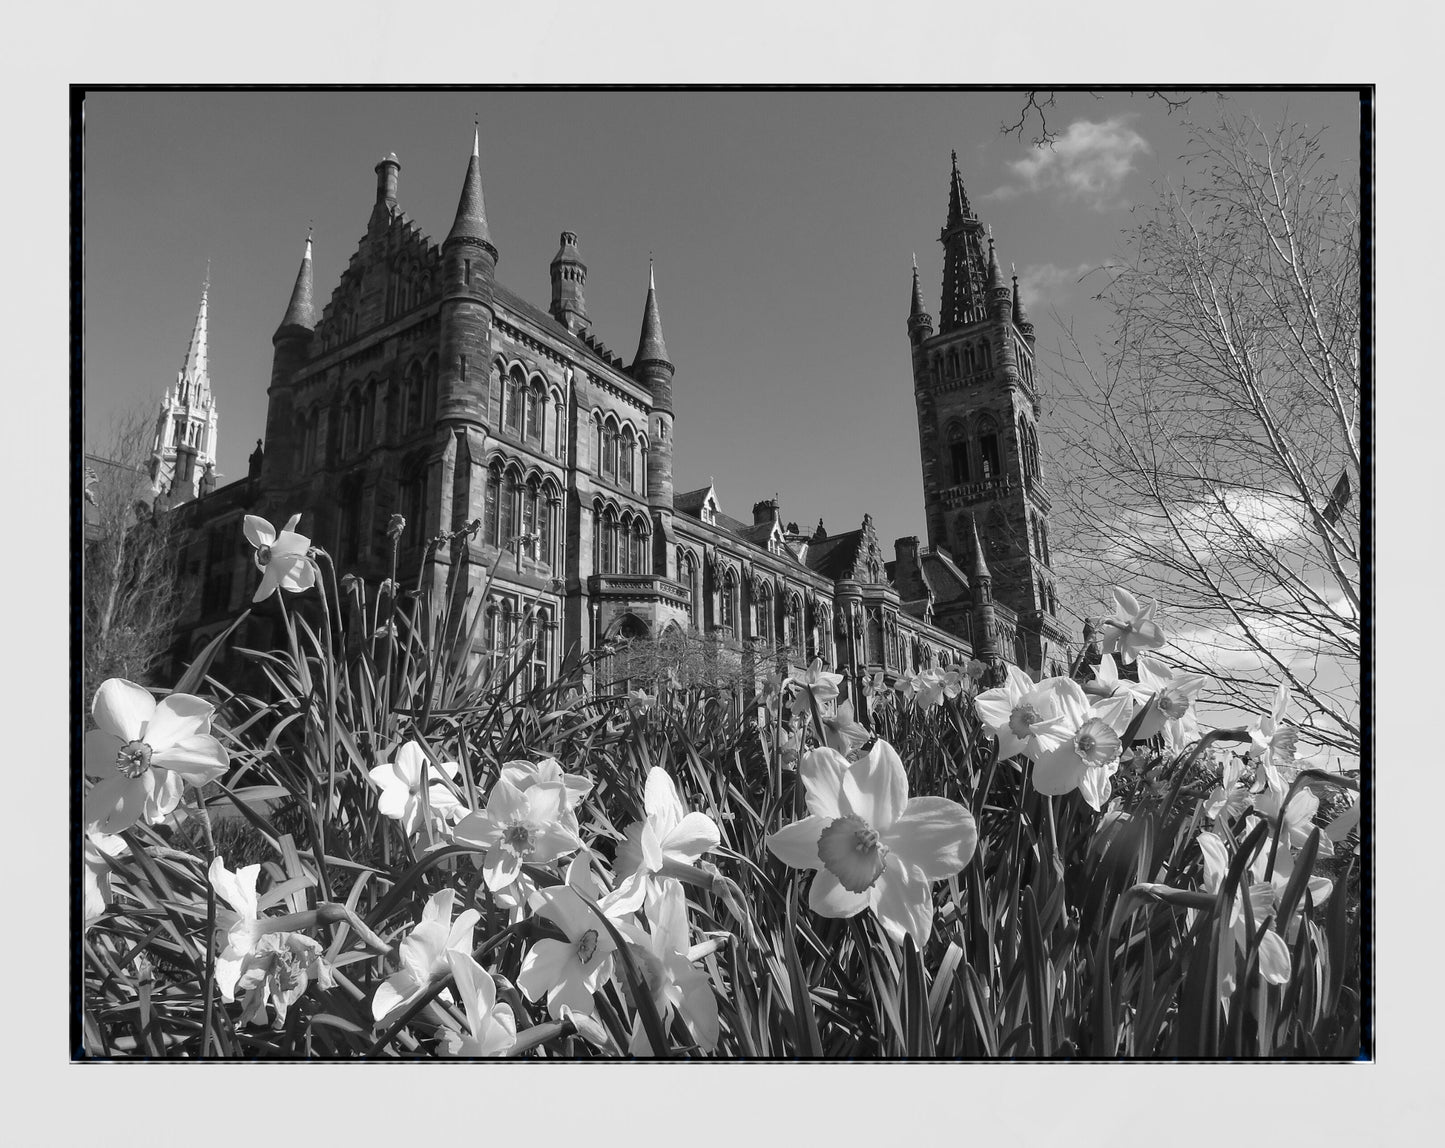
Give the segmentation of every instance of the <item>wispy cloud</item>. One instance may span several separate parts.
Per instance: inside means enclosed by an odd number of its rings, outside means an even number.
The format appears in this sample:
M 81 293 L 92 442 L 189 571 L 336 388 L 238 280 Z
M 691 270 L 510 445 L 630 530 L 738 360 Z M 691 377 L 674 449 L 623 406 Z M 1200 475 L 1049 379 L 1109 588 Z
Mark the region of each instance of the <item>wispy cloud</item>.
M 1127 124 L 1127 115 L 1096 122 L 1082 119 L 1074 121 L 1052 147 L 1037 148 L 1021 159 L 1007 163 L 1013 179 L 984 196 L 985 199 L 1010 199 L 1027 192 L 1054 191 L 1064 198 L 1081 201 L 1100 211 L 1125 204 L 1120 194 L 1125 180 L 1134 171 L 1136 157 L 1152 152 L 1148 141 Z
M 1082 278 L 1099 265 L 1088 263 L 1082 263 L 1074 267 L 1062 267 L 1051 262 L 1043 264 L 1025 266 L 1019 273 L 1019 289 L 1024 306 L 1032 310 L 1043 304 L 1057 304 L 1062 302 L 1079 283 Z

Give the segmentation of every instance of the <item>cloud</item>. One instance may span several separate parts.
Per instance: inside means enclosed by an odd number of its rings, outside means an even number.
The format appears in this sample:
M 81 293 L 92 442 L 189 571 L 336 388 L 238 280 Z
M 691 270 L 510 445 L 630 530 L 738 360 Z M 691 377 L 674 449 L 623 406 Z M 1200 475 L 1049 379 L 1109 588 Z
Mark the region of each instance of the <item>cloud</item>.
M 1119 195 L 1126 179 L 1133 172 L 1136 157 L 1152 152 L 1149 143 L 1127 123 L 1128 116 L 1118 116 L 1098 122 L 1075 120 L 1052 147 L 1035 148 L 1022 159 L 1006 164 L 1012 175 L 1012 181 L 985 195 L 984 199 L 1010 199 L 1026 192 L 1054 191 L 1062 198 L 1081 201 L 1100 211 L 1124 204 Z
M 1042 304 L 1057 304 L 1064 300 L 1083 277 L 1099 265 L 1082 263 L 1075 267 L 1060 267 L 1051 262 L 1043 264 L 1026 266 L 1019 274 L 1019 287 L 1023 305 L 1031 310 Z

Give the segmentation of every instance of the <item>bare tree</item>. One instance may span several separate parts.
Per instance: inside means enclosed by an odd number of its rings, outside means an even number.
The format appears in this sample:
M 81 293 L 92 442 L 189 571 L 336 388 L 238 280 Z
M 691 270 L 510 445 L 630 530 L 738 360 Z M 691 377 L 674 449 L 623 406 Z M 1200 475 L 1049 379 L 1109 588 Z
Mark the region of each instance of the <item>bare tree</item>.
M 1302 128 L 1228 117 L 1216 127 L 1194 130 L 1185 179 L 1136 222 L 1100 296 L 1116 310 L 1112 342 L 1090 355 L 1068 331 L 1060 356 L 1064 381 L 1059 397 L 1063 463 L 1072 556 L 1105 603 L 1109 583 L 1156 595 L 1173 622 L 1176 658 L 1217 682 L 1214 703 L 1256 712 L 1279 681 L 1286 681 L 1306 712 L 1291 715 L 1316 744 L 1359 753 L 1361 401 L 1361 217 L 1357 176 L 1333 170 L 1314 135 Z
M 156 512 L 149 470 L 154 430 L 150 417 L 136 410 L 117 418 L 95 457 L 87 458 L 85 496 L 86 535 L 83 554 L 83 650 L 87 697 L 101 680 L 114 675 L 145 683 L 169 644 L 172 628 L 186 601 L 176 578 L 177 540 L 169 515 Z
M 1031 89 L 1023 93 L 1023 105 L 1016 120 L 1000 123 L 1000 134 L 1016 136 L 1021 142 L 1031 123 L 1035 121 L 1037 134 L 1030 139 L 1030 145 L 1036 148 L 1053 147 L 1060 134 L 1058 127 L 1050 125 L 1049 117 L 1056 114 L 1058 90 Z M 1192 95 L 1158 89 L 1143 90 L 1146 99 L 1158 99 L 1166 106 L 1170 115 L 1188 107 Z M 1090 92 L 1095 100 L 1103 98 L 1098 93 Z M 1136 94 L 1136 90 L 1130 89 L 1129 94 Z
M 785 665 L 799 663 L 797 650 L 785 645 L 750 641 L 742 643 L 723 637 L 683 631 L 674 627 L 658 635 L 622 640 L 602 665 L 599 679 L 604 688 L 616 688 L 625 683 L 640 684 L 654 692 L 662 688 L 730 692 L 750 686 Z

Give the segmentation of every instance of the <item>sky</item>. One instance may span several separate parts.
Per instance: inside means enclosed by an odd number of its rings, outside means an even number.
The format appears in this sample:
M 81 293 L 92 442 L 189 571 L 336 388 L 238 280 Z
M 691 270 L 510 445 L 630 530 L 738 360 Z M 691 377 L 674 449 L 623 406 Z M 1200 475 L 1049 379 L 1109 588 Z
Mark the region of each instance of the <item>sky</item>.
M 723 510 L 747 520 L 754 501 L 779 493 L 784 521 L 851 530 L 870 512 L 887 551 L 897 537 L 924 534 L 922 486 L 906 324 L 914 253 L 929 309 L 937 315 L 950 154 L 954 149 L 977 215 L 993 228 L 1003 266 L 1015 265 L 1044 350 L 1057 336 L 1048 312 L 1055 308 L 1088 339 L 1105 333 L 1108 318 L 1080 278 L 1115 254 L 1132 205 L 1150 202 L 1158 182 L 1179 177 L 1189 115 L 1212 123 L 1218 97 L 1196 94 L 1183 114 L 1143 95 L 1060 93 L 1047 114 L 1059 140 L 1048 150 L 999 131 L 1024 105 L 1019 92 L 750 91 L 142 92 L 90 92 L 84 106 L 85 415 L 87 444 L 98 445 L 114 417 L 135 407 L 153 413 L 183 362 L 209 260 L 210 374 L 218 402 L 221 482 L 241 477 L 264 421 L 274 330 L 284 311 L 308 227 L 314 226 L 318 314 L 363 233 L 375 192 L 374 164 L 389 151 L 401 159 L 399 207 L 437 242 L 450 227 L 477 122 L 486 200 L 501 281 L 544 309 L 560 230 L 578 232 L 594 333 L 630 363 L 637 343 L 651 255 L 667 345 L 676 366 L 676 489 L 716 482 Z M 1358 155 L 1359 105 L 1353 92 L 1239 93 L 1228 103 L 1269 120 L 1284 114 L 1326 129 L 1326 150 L 1349 161 Z M 1043 424 L 1047 449 L 1050 403 L 1046 381 Z

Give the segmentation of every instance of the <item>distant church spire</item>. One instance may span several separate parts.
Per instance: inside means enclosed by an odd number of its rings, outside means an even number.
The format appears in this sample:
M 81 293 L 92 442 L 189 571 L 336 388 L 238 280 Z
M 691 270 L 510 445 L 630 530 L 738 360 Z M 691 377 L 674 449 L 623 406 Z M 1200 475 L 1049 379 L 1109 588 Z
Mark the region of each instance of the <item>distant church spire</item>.
M 193 330 L 183 366 L 178 376 L 176 385 L 178 396 L 182 394 L 193 394 L 198 397 L 209 390 L 208 365 L 208 317 L 209 263 Z
M 208 335 L 209 261 L 196 317 L 182 368 L 163 396 L 156 427 L 152 459 L 152 479 L 156 493 L 168 492 L 173 504 L 192 498 L 214 486 L 217 448 L 217 410 L 209 376 Z

